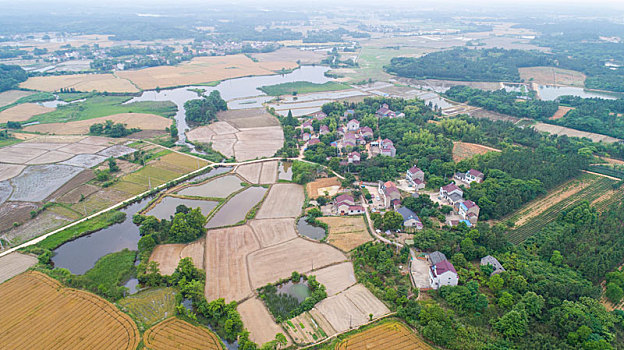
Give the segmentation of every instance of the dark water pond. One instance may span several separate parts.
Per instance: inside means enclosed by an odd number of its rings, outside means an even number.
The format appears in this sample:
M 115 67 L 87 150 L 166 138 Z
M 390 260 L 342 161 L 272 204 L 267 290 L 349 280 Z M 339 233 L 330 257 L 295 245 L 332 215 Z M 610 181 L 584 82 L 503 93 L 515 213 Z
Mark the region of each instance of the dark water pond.
M 268 189 L 261 187 L 250 187 L 235 195 L 226 203 L 218 211 L 209 221 L 206 226 L 208 228 L 212 228 L 233 225 L 245 219 L 246 215 L 263 197 Z
M 296 298 L 299 303 L 303 302 L 306 298 L 310 296 L 311 292 L 307 282 L 302 279 L 297 283 L 293 283 L 292 280 L 277 286 L 277 294 L 282 294 L 290 296 Z
M 126 219 L 121 223 L 116 224 L 66 243 L 54 250 L 54 254 L 52 261 L 55 267 L 66 268 L 74 274 L 79 275 L 84 274 L 87 270 L 91 269 L 100 258 L 108 254 L 120 251 L 125 248 L 132 250 L 137 250 L 137 243 L 140 238 L 139 229 L 132 221 L 132 217 L 146 205 L 151 198 L 149 197 L 120 210 L 126 214 Z
M 306 217 L 301 217 L 297 223 L 297 228 L 298 232 L 302 235 L 315 240 L 322 240 L 326 234 L 325 230 L 321 227 L 317 227 L 310 224 L 306 221 Z

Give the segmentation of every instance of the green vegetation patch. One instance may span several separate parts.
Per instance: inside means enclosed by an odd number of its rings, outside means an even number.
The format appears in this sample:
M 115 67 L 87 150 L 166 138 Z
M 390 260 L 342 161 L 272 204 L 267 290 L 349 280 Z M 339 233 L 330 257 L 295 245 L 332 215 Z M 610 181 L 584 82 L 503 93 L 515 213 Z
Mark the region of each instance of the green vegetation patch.
M 286 280 L 281 280 L 274 284 L 269 284 L 258 289 L 260 299 L 263 300 L 269 310 L 273 315 L 279 324 L 284 320 L 293 318 L 306 311 L 310 310 L 319 302 L 327 297 L 325 286 L 317 281 L 315 276 L 307 276 L 293 271 L 291 278 Z M 286 291 L 280 289 L 285 287 Z
M 294 95 L 298 94 L 318 92 L 350 89 L 349 85 L 342 83 L 330 81 L 322 84 L 318 84 L 305 81 L 299 81 L 297 82 L 292 82 L 260 87 L 259 89 L 268 95 L 275 96 L 285 95 L 290 94 Z
M 166 318 L 175 315 L 176 295 L 176 289 L 169 287 L 164 288 L 155 288 L 146 290 L 122 299 L 117 302 L 121 309 L 129 314 L 136 320 L 142 323 L 146 328 L 161 321 Z

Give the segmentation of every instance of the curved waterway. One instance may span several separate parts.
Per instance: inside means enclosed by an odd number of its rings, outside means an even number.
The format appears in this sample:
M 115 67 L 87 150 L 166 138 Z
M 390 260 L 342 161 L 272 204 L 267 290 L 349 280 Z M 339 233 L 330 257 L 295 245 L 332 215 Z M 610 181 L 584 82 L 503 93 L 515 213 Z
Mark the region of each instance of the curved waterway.
M 199 89 L 204 90 L 207 95 L 214 90 L 218 90 L 224 100 L 228 101 L 229 108 L 251 108 L 258 107 L 258 103 L 264 102 L 269 97 L 257 88 L 264 86 L 292 82 L 303 81 L 320 84 L 330 81 L 324 74 L 330 68 L 322 66 L 303 66 L 290 73 L 280 75 L 258 76 L 247 77 L 224 80 L 214 87 L 202 86 L 189 86 L 178 88 L 155 91 L 156 90 L 145 91 L 139 96 L 131 99 L 125 103 L 144 101 L 171 101 L 177 105 L 178 110 L 175 116 L 176 123 L 178 130 L 178 144 L 185 145 L 194 150 L 194 147 L 186 142 L 186 137 L 185 132 L 190 130 L 185 118 L 184 102 L 198 98 L 198 93 L 189 89 Z M 250 99 L 248 104 L 241 104 L 241 99 Z M 258 99 L 251 99 L 255 97 Z

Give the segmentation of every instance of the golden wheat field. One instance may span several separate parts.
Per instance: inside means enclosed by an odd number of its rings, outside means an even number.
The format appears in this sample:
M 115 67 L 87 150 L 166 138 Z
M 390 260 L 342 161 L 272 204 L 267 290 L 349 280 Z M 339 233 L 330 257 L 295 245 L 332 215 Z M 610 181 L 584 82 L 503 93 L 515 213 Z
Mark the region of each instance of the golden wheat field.
M 196 326 L 174 317 L 172 317 L 162 322 L 147 330 L 143 337 L 144 343 L 147 349 L 154 350 L 176 349 L 181 350 L 192 350 L 196 349 L 211 350 L 221 350 L 222 348 L 220 341 L 216 335 L 209 330 L 202 327 Z
M 373 349 L 396 350 L 423 350 L 432 348 L 422 340 L 414 333 L 402 323 L 398 322 L 388 322 L 373 327 L 349 337 L 340 342 L 336 347 L 337 350 L 361 350 Z

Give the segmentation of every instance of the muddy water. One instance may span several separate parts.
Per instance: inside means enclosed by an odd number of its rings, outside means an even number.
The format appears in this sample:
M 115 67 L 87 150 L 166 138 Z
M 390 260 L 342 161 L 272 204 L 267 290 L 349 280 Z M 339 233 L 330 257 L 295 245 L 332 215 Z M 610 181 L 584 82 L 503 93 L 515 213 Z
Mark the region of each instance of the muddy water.
M 141 201 L 130 205 L 122 210 L 126 215 L 124 222 L 116 224 L 66 243 L 54 250 L 54 255 L 52 261 L 55 267 L 62 268 L 66 268 L 74 274 L 80 275 L 91 269 L 100 258 L 108 254 L 120 251 L 125 248 L 132 250 L 137 250 L 137 243 L 140 238 L 139 229 L 132 221 L 132 217 L 147 204 L 150 198 L 146 198 Z
M 302 303 L 306 298 L 310 296 L 310 289 L 307 282 L 302 279 L 298 283 L 294 283 L 291 281 L 277 286 L 277 294 L 284 294 L 296 298 L 299 303 Z
M 292 169 L 292 162 L 280 162 L 279 165 L 279 174 L 278 176 L 279 180 L 284 180 L 291 181 L 293 176 Z
M 321 227 L 317 227 L 310 224 L 306 221 L 306 217 L 301 217 L 297 223 L 297 231 L 302 235 L 315 240 L 320 240 L 324 238 L 326 234 L 325 230 Z
M 302 66 L 291 73 L 282 75 L 259 76 L 239 78 L 226 80 L 214 87 L 200 86 L 192 86 L 167 90 L 163 90 L 157 91 L 153 90 L 144 92 L 139 96 L 125 102 L 130 103 L 140 101 L 171 101 L 177 105 L 178 111 L 175 116 L 176 124 L 179 131 L 179 144 L 185 144 L 193 149 L 192 145 L 186 143 L 186 139 L 185 132 L 190 129 L 185 119 L 185 114 L 184 103 L 189 100 L 198 98 L 197 93 L 188 89 L 202 89 L 208 94 L 214 90 L 218 90 L 225 101 L 267 95 L 256 88 L 268 85 L 272 85 L 290 82 L 303 81 L 315 83 L 324 83 L 331 80 L 323 75 L 329 68 L 321 66 Z M 234 102 L 235 106 L 239 108 L 245 107 L 238 102 Z M 247 105 L 251 108 L 257 105 L 257 102 Z
M 145 214 L 154 216 L 160 220 L 164 219 L 168 219 L 175 214 L 176 208 L 179 205 L 184 205 L 190 208 L 200 208 L 203 215 L 206 216 L 218 205 L 218 202 L 214 201 L 187 199 L 166 196 L 157 205 Z
M 245 219 L 246 215 L 263 197 L 267 191 L 267 189 L 263 187 L 250 187 L 237 194 L 221 207 L 217 213 L 210 219 L 206 226 L 208 228 L 212 228 L 233 225 Z
M 188 187 L 178 192 L 178 194 L 186 196 L 193 196 L 217 198 L 226 198 L 231 194 L 243 188 L 241 184 L 242 180 L 234 175 L 228 175 L 210 181 L 204 184 L 195 186 Z

